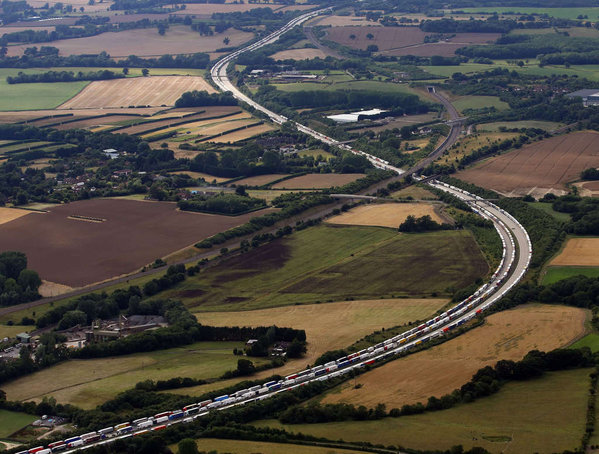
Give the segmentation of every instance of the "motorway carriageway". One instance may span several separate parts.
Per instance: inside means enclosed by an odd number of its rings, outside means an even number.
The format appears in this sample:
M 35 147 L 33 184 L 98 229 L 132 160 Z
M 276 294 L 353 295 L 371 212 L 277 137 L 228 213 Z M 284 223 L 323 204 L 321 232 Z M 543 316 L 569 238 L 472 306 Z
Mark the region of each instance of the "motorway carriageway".
M 489 281 L 483 285 L 472 295 L 444 313 L 431 319 L 419 326 L 374 346 L 325 364 L 293 374 L 278 382 L 272 382 L 238 392 L 229 396 L 222 396 L 203 406 L 190 402 L 195 414 L 185 410 L 183 416 L 161 423 L 153 422 L 145 428 L 130 424 L 127 433 L 110 432 L 104 439 L 63 451 L 69 453 L 80 451 L 89 447 L 112 442 L 116 440 L 140 435 L 180 423 L 188 423 L 215 410 L 219 411 L 268 398 L 314 381 L 323 381 L 346 374 L 355 369 L 360 369 L 397 356 L 427 341 L 441 337 L 484 312 L 511 290 L 522 278 L 529 266 L 532 253 L 532 246 L 527 232 L 515 218 L 494 204 L 458 188 L 433 180 L 427 184 L 458 197 L 470 206 L 480 216 L 492 221 L 503 243 L 503 253 L 501 262 Z M 326 10 L 320 10 L 299 16 L 276 32 L 257 42 L 222 59 L 212 68 L 211 73 L 216 84 L 225 91 L 231 91 L 236 98 L 245 102 L 265 113 L 275 122 L 280 124 L 289 120 L 261 106 L 243 94 L 231 84 L 226 74 L 227 65 L 242 52 L 253 50 L 276 41 L 281 34 Z M 375 157 L 353 149 L 296 122 L 298 129 L 326 143 L 344 148 L 355 153 L 365 155 L 376 167 L 394 171 L 401 175 L 405 172 Z M 36 452 L 42 454 L 54 452 L 47 449 L 22 451 L 26 453 Z M 177 415 L 182 410 L 175 410 Z

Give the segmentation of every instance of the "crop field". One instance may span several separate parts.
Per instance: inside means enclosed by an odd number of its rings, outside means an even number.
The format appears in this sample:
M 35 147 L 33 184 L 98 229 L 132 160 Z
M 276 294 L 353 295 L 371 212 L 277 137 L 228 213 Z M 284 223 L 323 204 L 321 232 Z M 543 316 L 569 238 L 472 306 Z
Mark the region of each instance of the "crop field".
M 4 78 L 0 78 L 0 111 L 19 110 L 53 109 L 74 96 L 90 83 L 86 81 L 45 83 L 34 83 L 9 85 Z
M 495 96 L 464 96 L 459 98 L 453 102 L 454 106 L 460 111 L 463 111 L 467 109 L 479 109 L 491 107 L 494 107 L 498 110 L 504 110 L 509 108 L 509 105 Z
M 457 173 L 457 177 L 471 183 L 509 195 L 524 195 L 532 191 L 539 194 L 551 190 L 564 192 L 565 183 L 577 179 L 582 170 L 592 167 L 599 167 L 599 133 L 585 131 L 554 137 L 522 147 L 522 148 L 485 161 L 472 168 Z
M 577 449 L 585 422 L 590 369 L 578 369 L 550 373 L 541 378 L 527 381 L 509 383 L 497 393 L 471 403 L 459 405 L 450 409 L 416 415 L 372 421 L 353 421 L 321 424 L 283 425 L 274 420 L 257 422 L 255 426 L 280 428 L 335 440 L 340 439 L 348 441 L 368 441 L 375 444 L 402 446 L 420 450 L 443 450 L 459 444 L 466 449 L 479 446 L 493 453 L 516 453 L 535 452 L 545 454 Z
M 225 134 L 221 136 L 217 137 L 207 140 L 207 142 L 220 143 L 231 143 L 231 144 L 245 140 L 255 136 L 263 134 L 274 130 L 276 128 L 268 124 L 257 124 L 253 127 L 254 120 L 251 120 L 249 126 L 241 130 Z
M 414 320 L 422 320 L 431 316 L 447 304 L 448 300 L 442 299 L 429 298 L 425 299 L 394 299 L 351 301 L 293 306 L 249 311 L 227 312 L 200 312 L 195 314 L 200 323 L 213 326 L 267 326 L 272 324 L 306 330 L 308 350 L 304 358 L 300 360 L 302 364 L 313 364 L 316 359 L 326 351 L 345 348 L 365 336 L 383 328 L 389 328 L 407 323 Z M 295 363 L 289 367 L 285 366 L 276 372 L 280 374 L 301 366 Z
M 270 56 L 275 60 L 286 60 L 290 59 L 295 60 L 303 60 L 308 59 L 319 58 L 323 59 L 327 57 L 326 53 L 319 49 L 309 48 L 303 49 L 292 49 L 288 50 L 280 51 Z
M 157 131 L 152 131 L 140 136 L 144 138 L 151 139 L 169 132 L 174 132 L 177 134 L 166 141 L 173 143 L 178 143 L 195 140 L 204 136 L 206 137 L 227 132 L 245 125 L 255 124 L 259 121 L 253 118 L 246 112 L 240 112 L 227 115 L 222 118 L 211 118 L 193 120 L 188 123 L 166 127 Z
M 364 174 L 309 174 L 286 180 L 273 185 L 273 189 L 319 189 L 343 186 L 365 176 Z
M 376 226 L 387 227 L 397 229 L 406 219 L 410 215 L 417 217 L 428 215 L 435 221 L 441 223 L 446 221 L 437 212 L 434 205 L 429 203 L 389 203 L 387 204 L 375 204 L 361 205 L 346 212 L 328 219 L 327 222 L 331 224 L 371 226 Z
M 17 209 L 11 208 L 0 207 L 0 225 L 10 222 L 14 220 L 22 217 L 26 215 L 34 213 L 34 212 L 26 210 Z
M 264 175 L 258 175 L 241 179 L 234 182 L 233 184 L 237 186 L 243 185 L 248 186 L 261 186 L 266 185 L 272 182 L 289 176 L 288 174 L 266 174 Z
M 481 124 L 477 125 L 477 129 L 481 131 L 498 132 L 500 128 L 504 127 L 508 129 L 517 128 L 533 128 L 542 129 L 547 131 L 551 131 L 559 128 L 564 126 L 564 124 L 555 122 L 544 121 L 526 120 L 516 121 L 498 122 Z
M 50 208 L 48 213 L 25 216 L 0 226 L 0 250 L 18 250 L 26 253 L 31 268 L 39 272 L 41 277 L 49 281 L 76 287 L 107 279 L 114 276 L 131 272 L 152 261 L 216 233 L 247 222 L 255 213 L 233 217 L 177 211 L 175 203 L 146 202 L 118 199 L 95 199 L 75 202 Z M 81 215 L 105 219 L 105 222 L 94 223 L 68 219 L 72 215 Z M 94 257 L 82 266 L 81 250 Z
M 201 77 L 197 76 L 154 76 L 150 77 L 118 79 L 92 82 L 76 96 L 60 106 L 61 109 L 80 108 L 86 108 L 97 109 L 107 107 L 125 107 L 137 105 L 149 105 L 153 106 L 174 105 L 175 101 L 186 91 L 203 90 L 212 93 L 216 91 Z
M 212 36 L 201 36 L 190 28 L 183 26 L 171 26 L 166 32 L 164 36 L 159 35 L 155 28 L 139 29 L 128 30 L 119 32 L 109 32 L 89 37 L 58 40 L 52 42 L 53 47 L 58 48 L 62 56 L 85 54 L 95 54 L 105 50 L 112 58 L 126 57 L 133 54 L 141 57 L 160 56 L 164 54 L 172 54 L 174 48 L 178 54 L 186 54 L 200 52 L 212 52 L 219 48 L 225 47 L 223 40 L 228 37 L 231 42 L 226 46 L 233 47 L 245 43 L 253 37 L 253 33 L 240 31 L 232 28 L 220 33 L 216 33 Z M 8 56 L 21 55 L 29 45 L 16 45 L 8 47 Z M 187 9 L 183 11 L 187 15 L 194 14 Z M 202 7 L 211 5 L 196 5 Z M 189 5 L 191 10 L 194 5 Z
M 165 109 L 161 107 L 152 107 L 150 108 L 129 108 L 107 109 L 75 109 L 67 111 L 59 111 L 52 109 L 33 110 L 25 111 L 16 111 L 12 110 L 0 112 L 0 123 L 11 123 L 23 121 L 31 122 L 46 116 L 52 115 L 73 114 L 73 116 L 65 117 L 63 119 L 85 118 L 92 116 L 102 116 L 110 114 L 115 114 L 119 115 L 132 114 L 141 118 L 146 115 L 151 115 Z M 55 118 L 57 123 L 60 122 L 60 117 Z M 136 118 L 132 116 L 131 118 Z
M 363 454 L 365 451 L 359 451 L 327 447 L 297 445 L 295 444 L 253 441 L 203 438 L 196 441 L 200 452 L 228 453 L 243 454 L 256 454 L 260 453 L 277 454 L 287 454 L 291 452 L 295 454 Z M 178 453 L 176 445 L 170 446 L 173 452 Z
M 561 252 L 551 261 L 549 265 L 554 266 L 599 266 L 599 238 L 570 238 Z
M 586 330 L 584 325 L 589 313 L 585 310 L 571 307 L 548 305 L 531 305 L 490 315 L 485 324 L 443 344 L 389 363 L 360 376 L 355 381 L 363 386 L 355 390 L 354 383 L 342 385 L 324 397 L 324 403 L 345 402 L 372 407 L 381 402 L 385 402 L 389 408 L 420 402 L 426 403 L 429 396 L 441 396 L 451 392 L 468 381 L 477 370 L 488 365 L 493 365 L 500 360 L 520 360 L 532 349 L 547 351 L 566 346 L 584 334 Z M 385 387 L 377 386 L 381 383 L 387 383 Z
M 71 360 L 4 384 L 3 389 L 12 400 L 24 401 L 39 401 L 45 396 L 52 396 L 62 403 L 70 403 L 85 409 L 91 409 L 119 393 L 134 386 L 137 382 L 149 379 L 162 380 L 178 376 L 208 379 L 217 378 L 225 372 L 236 368 L 238 357 L 232 354 L 233 349 L 243 347 L 243 343 L 235 342 L 204 342 L 166 350 L 97 359 L 81 360 Z M 253 357 L 254 364 L 261 364 L 266 361 Z
M 300 231 L 289 237 L 279 239 L 243 255 L 234 257 L 202 274 L 187 280 L 176 287 L 165 292 L 163 296 L 182 300 L 196 311 L 248 310 L 295 304 L 345 300 L 349 298 L 368 299 L 404 296 L 429 296 L 435 292 L 444 296 L 448 287 L 462 288 L 487 273 L 488 267 L 469 231 L 447 231 L 415 235 L 401 235 L 388 228 L 324 225 Z
M 17 431 L 39 418 L 35 415 L 31 415 L 24 413 L 16 412 L 0 409 L 0 438 L 6 438 Z

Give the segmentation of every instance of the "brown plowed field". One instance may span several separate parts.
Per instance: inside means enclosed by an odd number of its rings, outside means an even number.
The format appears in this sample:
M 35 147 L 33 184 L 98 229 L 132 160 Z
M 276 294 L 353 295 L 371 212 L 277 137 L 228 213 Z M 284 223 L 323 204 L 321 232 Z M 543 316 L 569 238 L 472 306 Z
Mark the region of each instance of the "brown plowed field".
M 559 255 L 552 260 L 550 264 L 552 266 L 599 266 L 599 238 L 571 238 L 567 241 L 566 245 Z
M 59 107 L 59 109 L 84 108 L 125 107 L 133 105 L 151 105 L 155 106 L 168 105 L 174 105 L 175 101 L 185 92 L 195 90 L 204 90 L 214 94 L 215 90 L 201 77 L 195 76 L 155 76 L 153 77 L 143 77 L 97 81 L 91 83 L 87 86 L 77 95 Z
M 428 215 L 436 222 L 442 223 L 445 221 L 436 213 L 434 204 L 424 203 L 391 203 L 387 204 L 376 204 L 362 205 L 332 218 L 328 219 L 327 222 L 332 224 L 351 225 L 378 226 L 394 228 L 398 228 L 400 224 L 404 222 L 409 215 L 420 217 Z
M 58 48 L 61 56 L 88 54 L 95 54 L 105 51 L 114 58 L 125 57 L 133 54 L 141 57 L 160 56 L 167 54 L 185 54 L 201 52 L 212 52 L 219 48 L 226 47 L 223 41 L 227 36 L 230 40 L 228 46 L 235 47 L 248 41 L 253 37 L 253 33 L 245 32 L 231 28 L 222 33 L 217 33 L 212 36 L 201 36 L 190 28 L 182 26 L 171 26 L 166 32 L 164 36 L 160 36 L 155 28 L 126 30 L 121 32 L 109 32 L 89 37 L 59 40 L 52 42 L 52 46 Z M 15 45 L 8 47 L 8 56 L 21 56 L 29 45 Z M 186 15 L 194 13 L 184 10 Z M 204 7 L 212 5 L 196 5 Z
M 365 176 L 365 174 L 309 174 L 283 181 L 274 185 L 273 189 L 318 189 L 342 186 Z
M 100 281 L 136 270 L 160 257 L 224 230 L 247 222 L 255 213 L 234 217 L 194 213 L 178 211 L 174 203 L 147 202 L 119 199 L 96 199 L 85 201 L 80 201 L 54 207 L 46 214 L 25 216 L 7 223 L 0 225 L 0 250 L 18 250 L 26 253 L 29 261 L 29 266 L 39 272 L 42 278 L 49 281 L 76 287 Z M 73 215 L 107 219 L 103 222 L 85 222 L 68 218 Z
M 429 56 L 437 55 L 448 56 L 454 55 L 456 49 L 472 44 L 482 44 L 495 41 L 501 34 L 491 33 L 459 33 L 445 42 L 431 43 L 424 44 L 425 37 L 432 34 L 421 31 L 418 27 L 360 27 L 350 26 L 348 27 L 333 27 L 328 33 L 327 38 L 346 46 L 358 49 L 365 49 L 370 45 L 377 45 L 381 54 L 390 55 L 406 55 Z M 372 40 L 367 38 L 367 34 L 373 34 Z M 355 35 L 354 40 L 349 36 Z
M 525 195 L 533 191 L 535 195 L 552 190 L 565 190 L 565 184 L 578 178 L 581 171 L 591 167 L 599 167 L 599 132 L 584 131 L 550 138 L 494 158 L 489 159 L 474 167 L 458 173 L 457 177 L 474 184 L 508 195 Z
M 339 392 L 330 393 L 322 401 L 326 403 L 342 402 L 373 407 L 382 402 L 389 408 L 420 402 L 426 403 L 429 396 L 441 396 L 450 392 L 468 382 L 476 371 L 488 365 L 493 365 L 500 360 L 519 360 L 532 349 L 548 351 L 567 345 L 584 334 L 588 311 L 574 307 L 541 305 L 531 305 L 494 314 L 488 317 L 486 324 L 443 344 L 385 365 L 359 377 L 354 381 L 341 385 Z M 354 384 L 361 384 L 360 389 L 355 389 Z

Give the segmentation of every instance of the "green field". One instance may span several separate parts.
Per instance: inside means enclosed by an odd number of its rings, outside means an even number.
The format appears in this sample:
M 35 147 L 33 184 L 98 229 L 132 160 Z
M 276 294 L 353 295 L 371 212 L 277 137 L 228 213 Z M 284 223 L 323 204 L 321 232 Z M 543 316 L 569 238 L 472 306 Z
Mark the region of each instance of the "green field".
M 570 346 L 570 348 L 576 349 L 578 348 L 589 347 L 593 353 L 599 351 L 599 333 L 590 333 L 581 339 Z
M 400 446 L 421 450 L 442 450 L 457 445 L 463 445 L 465 449 L 480 446 L 494 453 L 504 452 L 517 453 L 550 453 L 577 449 L 584 429 L 590 368 L 549 373 L 540 379 L 509 383 L 498 393 L 469 404 L 465 404 L 446 410 L 410 416 L 372 421 L 357 421 L 321 424 L 283 425 L 274 420 L 260 421 L 254 425 L 279 428 L 334 440 L 365 441 L 377 444 Z
M 477 130 L 481 131 L 498 132 L 500 128 L 504 127 L 508 129 L 519 128 L 535 128 L 550 131 L 561 127 L 565 124 L 554 122 L 546 121 L 524 120 L 522 121 L 514 121 L 487 123 L 477 125 Z
M 15 325 L 11 326 L 5 325 L 0 325 L 0 339 L 7 337 L 14 337 L 19 333 L 31 331 L 35 326 L 29 326 Z
M 509 108 L 509 105 L 505 102 L 500 100 L 499 97 L 493 96 L 472 96 L 464 96 L 459 98 L 452 103 L 457 110 L 462 111 L 469 109 L 480 109 L 490 107 L 494 107 L 498 110 L 504 110 Z
M 238 357 L 232 354 L 233 348 L 242 348 L 244 344 L 240 342 L 201 342 L 182 347 L 152 352 L 96 359 L 68 361 L 2 385 L 2 389 L 6 392 L 9 400 L 38 400 L 47 395 L 53 396 L 61 403 L 70 403 L 85 409 L 91 409 L 121 392 L 131 388 L 138 382 L 149 379 L 162 380 L 178 376 L 202 379 L 214 379 L 220 377 L 225 371 L 236 369 Z M 255 365 L 266 363 L 267 359 L 251 358 Z
M 580 15 L 584 16 L 588 16 L 588 20 L 595 21 L 599 16 L 599 7 L 566 7 L 562 8 L 540 7 L 532 7 L 510 6 L 505 7 L 489 6 L 487 7 L 482 7 L 466 8 L 460 9 L 466 13 L 484 13 L 482 12 L 503 14 L 507 13 L 526 14 L 546 14 L 554 18 L 575 19 Z
M 16 412 L 0 409 L 0 438 L 6 438 L 17 431 L 36 420 L 39 417 L 24 413 Z
M 551 266 L 547 268 L 542 280 L 542 285 L 548 285 L 570 277 L 581 275 L 593 278 L 599 277 L 599 267 L 586 267 L 564 266 Z
M 307 446 L 295 444 L 283 443 L 277 443 L 258 441 L 211 439 L 197 439 L 197 445 L 200 452 L 226 453 L 245 454 L 257 454 L 261 453 L 276 454 L 286 454 L 290 453 L 297 454 L 360 454 L 365 451 L 360 451 L 336 448 L 313 446 Z M 169 446 L 173 452 L 177 453 L 179 452 L 176 445 Z
M 529 205 L 546 213 L 550 215 L 559 221 L 564 222 L 568 222 L 572 219 L 568 213 L 564 213 L 553 210 L 552 204 L 543 202 L 528 202 L 528 206 Z
M 487 272 L 487 265 L 469 231 L 446 231 L 415 235 L 401 235 L 392 229 L 373 227 L 346 227 L 323 225 L 301 231 L 291 236 L 274 241 L 250 252 L 230 259 L 224 263 L 185 281 L 173 289 L 162 293 L 159 297 L 180 299 L 196 311 L 245 310 L 323 301 L 340 301 L 348 299 L 374 299 L 382 297 L 407 295 L 414 296 L 437 294 L 446 295 L 449 288 L 462 288 Z

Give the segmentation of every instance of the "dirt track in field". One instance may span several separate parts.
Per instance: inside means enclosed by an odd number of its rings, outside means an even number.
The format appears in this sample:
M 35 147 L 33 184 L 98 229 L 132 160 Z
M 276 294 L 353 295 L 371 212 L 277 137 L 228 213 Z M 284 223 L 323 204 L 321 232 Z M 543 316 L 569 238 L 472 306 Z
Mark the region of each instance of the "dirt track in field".
M 0 225 L 0 250 L 17 250 L 27 253 L 30 268 L 38 271 L 43 279 L 73 287 L 89 284 L 134 271 L 144 265 L 211 235 L 246 222 L 257 213 L 233 217 L 177 211 L 175 203 L 146 202 L 121 199 L 94 199 L 86 201 L 80 201 L 51 208 L 48 213 L 25 216 L 7 223 Z M 106 219 L 106 222 L 85 222 L 68 218 L 73 215 Z
M 332 218 L 328 219 L 326 223 L 348 225 L 378 226 L 396 228 L 410 215 L 417 217 L 428 215 L 435 221 L 442 224 L 444 221 L 437 213 L 433 204 L 425 203 L 391 203 L 389 204 L 376 204 L 362 205 Z
M 523 195 L 531 193 L 536 196 L 551 190 L 555 192 L 565 192 L 565 183 L 578 179 L 582 170 L 593 167 L 599 167 L 599 133 L 590 131 L 584 131 L 554 137 L 531 144 L 497 157 L 488 159 L 472 168 L 456 173 L 457 177 L 466 181 L 510 196 Z
M 339 391 L 330 393 L 323 398 L 323 403 L 343 402 L 373 407 L 382 402 L 386 403 L 388 409 L 418 402 L 426 403 L 430 396 L 441 397 L 468 382 L 476 371 L 488 365 L 493 365 L 500 360 L 519 360 L 531 350 L 549 351 L 569 344 L 584 334 L 588 311 L 577 308 L 561 306 L 530 305 L 491 315 L 484 325 L 436 347 L 392 362 L 365 374 L 352 381 L 340 386 Z M 362 384 L 358 390 L 354 388 L 354 384 Z M 379 385 L 386 382 L 386 386 Z
M 554 266 L 599 266 L 599 238 L 570 238 L 567 242 L 565 248 L 561 251 L 559 255 L 552 260 L 549 265 Z
M 216 92 L 201 76 L 152 76 L 100 81 L 95 81 L 90 84 L 74 97 L 60 106 L 59 109 L 101 108 L 137 106 L 141 105 L 156 106 L 173 106 L 175 101 L 185 92 L 194 90 Z

